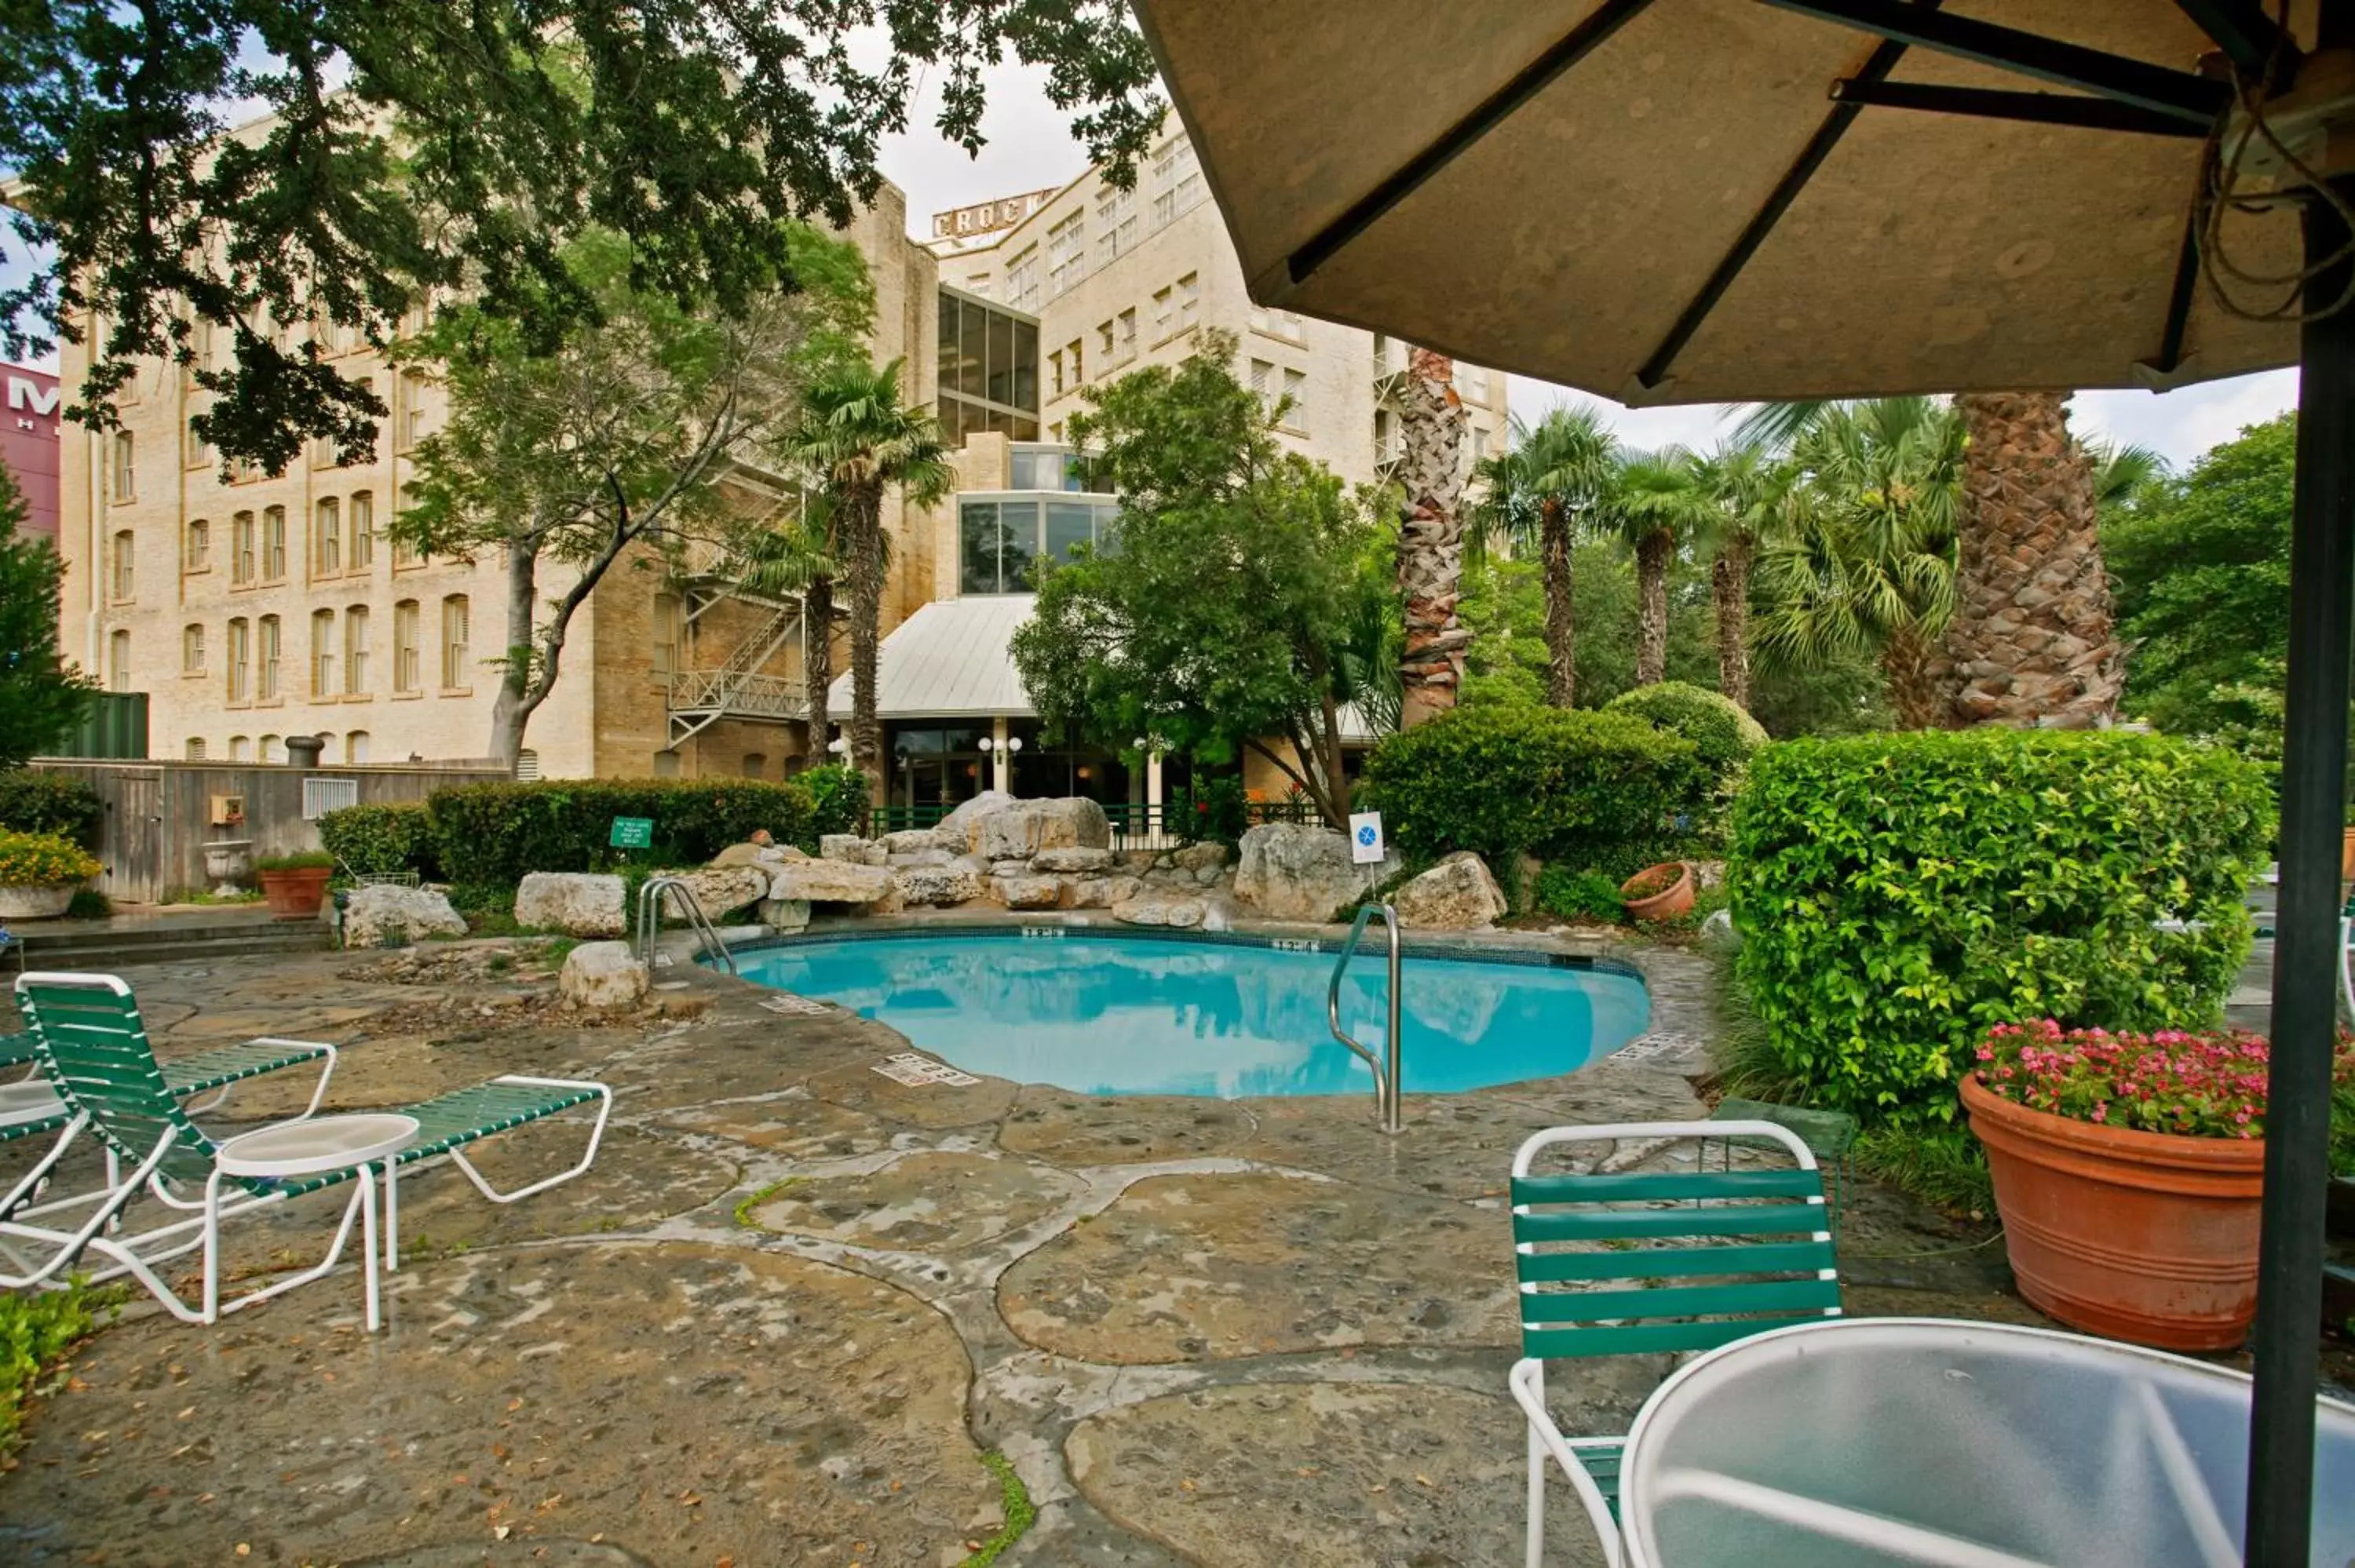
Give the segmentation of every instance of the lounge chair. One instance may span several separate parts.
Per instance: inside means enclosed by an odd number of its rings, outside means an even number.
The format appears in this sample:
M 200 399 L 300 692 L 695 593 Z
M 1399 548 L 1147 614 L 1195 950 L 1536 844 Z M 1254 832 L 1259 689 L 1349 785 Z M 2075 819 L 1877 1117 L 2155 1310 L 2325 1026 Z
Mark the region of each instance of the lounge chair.
M 1527 1564 L 1538 1568 L 1543 1552 L 1545 1466 L 1550 1457 L 1572 1483 L 1613 1568 L 1624 1562 L 1616 1510 L 1622 1436 L 1563 1437 L 1545 1406 L 1545 1361 L 1622 1354 L 1701 1351 L 1798 1320 L 1840 1315 L 1839 1287 L 1822 1181 L 1814 1156 L 1797 1135 L 1772 1122 L 1731 1120 L 1554 1128 L 1531 1136 L 1515 1154 L 1510 1190 L 1524 1354 L 1509 1373 L 1508 1386 L 1528 1419 Z M 1794 1169 L 1650 1169 L 1539 1175 L 1531 1171 L 1537 1155 L 1552 1145 L 1731 1139 L 1772 1142 L 1791 1153 Z
M 579 1175 L 592 1164 L 611 1109 L 611 1091 L 598 1082 L 507 1075 L 397 1109 L 418 1123 L 415 1138 L 397 1151 L 293 1177 L 265 1178 L 224 1170 L 225 1152 L 251 1139 L 324 1125 L 336 1118 L 313 1118 L 316 1107 L 225 1145 L 196 1127 L 151 1053 L 128 986 L 111 976 L 34 972 L 16 980 L 17 1003 L 33 1030 L 45 1070 L 72 1112 L 71 1131 L 92 1130 L 130 1171 L 83 1200 L 91 1210 L 74 1228 L 35 1224 L 26 1215 L 0 1220 L 0 1241 L 46 1246 L 50 1255 L 27 1277 L 0 1283 L 39 1283 L 90 1252 L 109 1260 L 92 1277 L 133 1277 L 177 1318 L 202 1323 L 317 1278 L 336 1266 L 357 1216 L 368 1237 L 363 1264 L 370 1329 L 376 1327 L 375 1168 L 383 1171 L 387 1266 L 397 1266 L 398 1171 L 448 1157 L 494 1202 L 511 1202 Z M 310 1268 L 223 1303 L 218 1286 L 220 1223 L 348 1181 L 354 1190 L 325 1258 Z M 593 1102 L 597 1107 L 586 1151 L 577 1165 L 511 1192 L 501 1192 L 485 1180 L 462 1150 L 477 1140 Z M 204 1290 L 199 1306 L 189 1306 L 156 1273 L 158 1264 L 202 1248 Z M 109 1226 L 142 1192 L 185 1216 L 144 1231 L 109 1235 Z

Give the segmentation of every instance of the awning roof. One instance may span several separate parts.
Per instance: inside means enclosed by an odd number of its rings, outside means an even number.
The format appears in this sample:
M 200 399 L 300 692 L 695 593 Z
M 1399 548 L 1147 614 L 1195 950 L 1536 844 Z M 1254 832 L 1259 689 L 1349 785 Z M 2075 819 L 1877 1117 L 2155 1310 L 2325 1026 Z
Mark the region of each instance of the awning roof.
M 928 602 L 885 638 L 879 652 L 878 716 L 887 721 L 923 717 L 1036 716 L 1009 654 L 1012 632 L 1031 615 L 1036 599 L 1028 595 L 992 595 Z M 851 677 L 845 672 L 829 687 L 829 706 L 835 715 L 847 719 L 851 706 Z

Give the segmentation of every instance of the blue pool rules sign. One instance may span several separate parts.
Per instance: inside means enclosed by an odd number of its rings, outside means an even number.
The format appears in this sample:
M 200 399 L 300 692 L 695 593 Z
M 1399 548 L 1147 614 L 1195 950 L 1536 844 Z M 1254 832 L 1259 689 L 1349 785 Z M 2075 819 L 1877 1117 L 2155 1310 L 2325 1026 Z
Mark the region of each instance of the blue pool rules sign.
M 1380 812 L 1355 813 L 1348 819 L 1353 863 L 1379 863 L 1386 858 L 1386 843 Z

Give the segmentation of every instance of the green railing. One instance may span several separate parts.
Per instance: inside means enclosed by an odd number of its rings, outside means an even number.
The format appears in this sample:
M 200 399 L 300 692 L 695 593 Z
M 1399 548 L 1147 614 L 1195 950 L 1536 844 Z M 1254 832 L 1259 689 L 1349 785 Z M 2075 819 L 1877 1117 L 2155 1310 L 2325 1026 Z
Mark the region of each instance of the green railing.
M 1199 824 L 1208 814 L 1195 810 L 1193 822 L 1187 820 L 1191 807 L 1180 800 L 1156 805 L 1139 803 L 1101 803 L 1112 828 L 1112 846 L 1115 849 L 1175 848 L 1205 834 Z M 943 804 L 878 806 L 870 809 L 869 836 L 879 838 L 892 832 L 933 827 L 954 808 Z M 1313 823 L 1321 820 L 1313 804 L 1305 800 L 1249 802 L 1245 810 L 1247 826 L 1279 821 Z

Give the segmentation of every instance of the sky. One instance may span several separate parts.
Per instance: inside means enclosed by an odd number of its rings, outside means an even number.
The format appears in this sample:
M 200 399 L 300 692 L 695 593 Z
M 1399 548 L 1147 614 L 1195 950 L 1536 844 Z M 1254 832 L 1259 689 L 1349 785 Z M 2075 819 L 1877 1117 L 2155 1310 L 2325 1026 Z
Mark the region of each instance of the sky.
M 911 226 L 920 238 L 928 236 L 931 213 L 993 198 L 1060 185 L 1086 170 L 1088 159 L 1043 91 L 1044 72 L 1011 64 L 986 73 L 988 105 L 982 130 L 989 141 L 976 159 L 942 139 L 931 125 L 939 100 L 929 80 L 911 111 L 911 132 L 886 141 L 880 159 L 885 175 L 907 193 Z M 2283 370 L 2210 382 L 2164 394 L 2135 390 L 2083 392 L 2072 401 L 2072 429 L 2082 437 L 2149 447 L 2179 471 L 2205 450 L 2296 404 L 2296 372 Z M 1643 449 L 1675 443 L 1705 450 L 1724 439 L 1732 428 L 1723 406 L 1709 405 L 1634 410 L 1587 393 L 1513 376 L 1508 400 L 1515 414 L 1531 421 L 1558 403 L 1597 406 L 1624 442 Z

